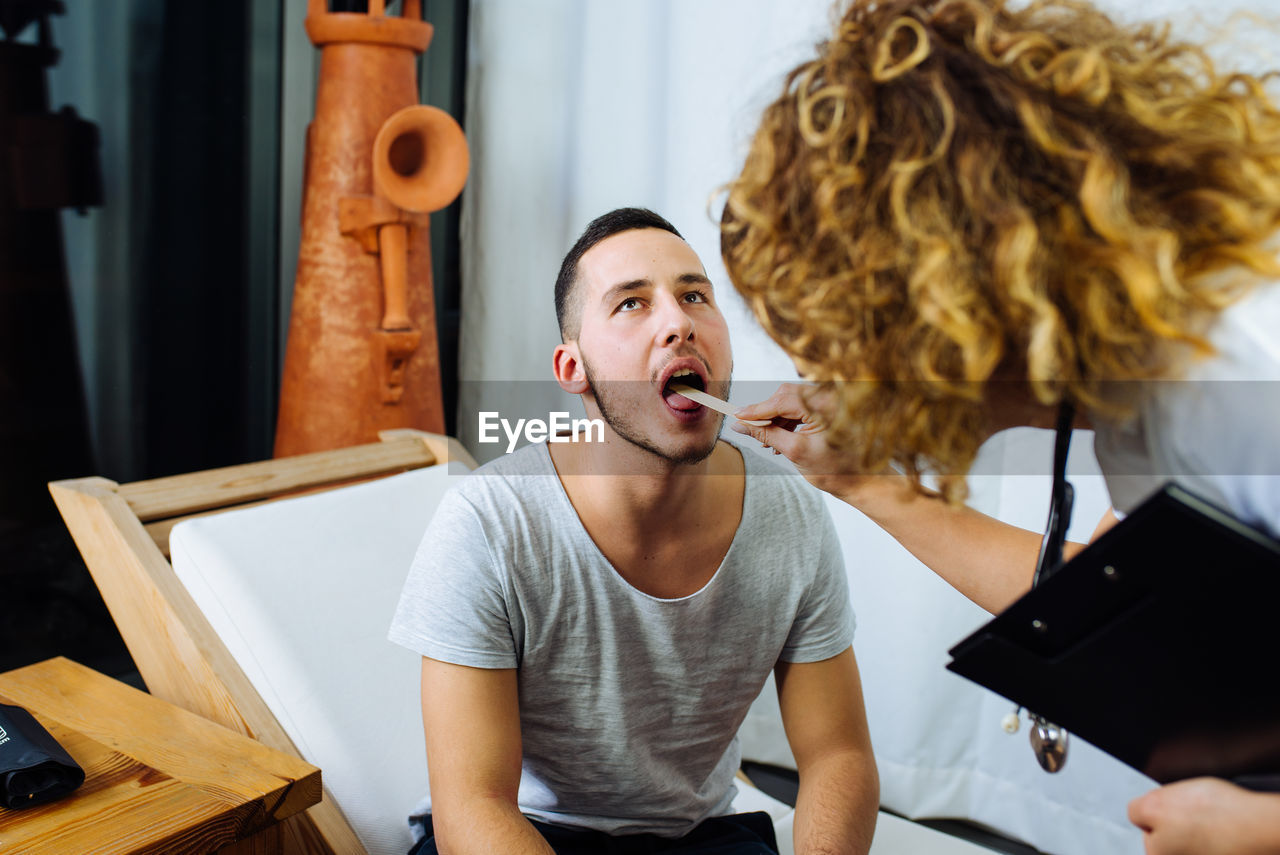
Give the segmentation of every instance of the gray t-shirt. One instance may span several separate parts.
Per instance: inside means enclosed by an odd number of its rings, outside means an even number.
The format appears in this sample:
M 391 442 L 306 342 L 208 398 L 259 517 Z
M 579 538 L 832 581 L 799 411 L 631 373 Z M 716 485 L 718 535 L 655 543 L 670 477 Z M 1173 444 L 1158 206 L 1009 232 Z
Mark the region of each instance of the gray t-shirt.
M 746 477 L 742 519 L 729 550 L 712 579 L 697 593 L 678 599 L 658 599 L 633 588 L 611 566 L 585 531 L 559 480 L 545 445 L 531 446 L 480 468 L 447 494 L 428 527 L 409 575 L 388 637 L 428 658 L 478 668 L 518 668 L 523 764 L 518 800 L 523 813 L 540 821 L 622 834 L 682 835 L 705 818 L 729 812 L 740 755 L 735 733 L 776 662 L 814 662 L 835 656 L 851 645 L 854 620 L 837 536 L 818 493 L 797 476 L 758 455 L 744 451 Z

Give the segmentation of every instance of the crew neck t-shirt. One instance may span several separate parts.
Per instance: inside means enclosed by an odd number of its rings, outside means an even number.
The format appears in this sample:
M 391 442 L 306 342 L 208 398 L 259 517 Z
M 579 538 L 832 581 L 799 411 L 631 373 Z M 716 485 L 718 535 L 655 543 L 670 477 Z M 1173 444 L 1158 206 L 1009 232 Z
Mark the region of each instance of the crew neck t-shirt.
M 479 468 L 447 494 L 426 531 L 408 578 L 388 637 L 431 659 L 472 667 L 518 669 L 523 762 L 518 801 L 523 813 L 540 821 L 619 834 L 649 833 L 680 837 L 704 819 L 729 812 L 740 755 L 736 731 L 777 661 L 812 662 L 836 656 L 851 645 L 854 623 L 840 546 L 820 495 L 801 478 L 757 454 L 743 452 L 746 479 L 741 524 L 714 576 L 698 592 L 676 599 L 657 599 L 632 586 L 612 567 L 585 530 L 558 477 L 546 445 L 535 444 Z

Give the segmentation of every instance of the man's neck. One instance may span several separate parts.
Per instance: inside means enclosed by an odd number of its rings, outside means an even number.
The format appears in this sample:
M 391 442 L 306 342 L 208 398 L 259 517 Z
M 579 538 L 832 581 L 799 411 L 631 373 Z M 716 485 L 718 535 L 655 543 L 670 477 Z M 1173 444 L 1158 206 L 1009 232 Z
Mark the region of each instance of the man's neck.
M 557 473 L 585 529 L 614 567 L 636 587 L 658 596 L 684 596 L 702 587 L 726 553 L 741 520 L 745 468 L 740 452 L 726 442 L 718 442 L 711 455 L 696 464 L 672 464 L 615 437 L 608 438 L 619 445 L 610 455 L 609 443 L 550 445 Z
M 717 490 L 716 485 L 706 479 L 710 476 L 735 474 L 729 458 L 738 454 L 724 442 L 718 442 L 710 455 L 697 463 L 674 463 L 614 435 L 608 435 L 604 442 L 580 443 L 558 443 L 550 446 L 557 473 L 571 496 L 576 493 L 593 506 L 615 510 L 620 520 L 627 519 L 643 520 L 669 516 L 672 510 L 696 503 L 709 490 Z

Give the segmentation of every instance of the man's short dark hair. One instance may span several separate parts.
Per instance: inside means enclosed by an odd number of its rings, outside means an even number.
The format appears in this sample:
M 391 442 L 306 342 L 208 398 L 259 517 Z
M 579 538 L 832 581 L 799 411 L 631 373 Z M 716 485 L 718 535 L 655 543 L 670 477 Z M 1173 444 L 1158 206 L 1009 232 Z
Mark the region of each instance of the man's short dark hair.
M 563 260 L 555 286 L 555 304 L 557 319 L 562 337 L 566 341 L 578 337 L 581 316 L 580 308 L 572 299 L 578 272 L 579 261 L 586 252 L 604 239 L 625 231 L 653 228 L 663 230 L 684 239 L 672 224 L 659 215 L 645 208 L 628 207 L 613 210 L 596 218 L 588 225 Z

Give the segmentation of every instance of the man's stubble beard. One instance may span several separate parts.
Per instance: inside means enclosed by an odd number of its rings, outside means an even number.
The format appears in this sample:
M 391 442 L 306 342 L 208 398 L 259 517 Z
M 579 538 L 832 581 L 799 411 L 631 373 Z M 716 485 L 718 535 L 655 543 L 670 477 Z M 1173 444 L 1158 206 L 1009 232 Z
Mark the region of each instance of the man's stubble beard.
M 716 412 L 718 419 L 715 433 L 705 448 L 693 448 L 681 454 L 670 453 L 660 448 L 649 438 L 645 436 L 630 420 L 622 407 L 613 408 L 607 403 L 602 387 L 598 385 L 585 355 L 582 360 L 588 386 L 604 421 L 617 436 L 631 444 L 668 462 L 685 465 L 698 463 L 706 459 L 713 452 L 718 441 L 721 427 L 725 416 Z M 722 397 L 728 398 L 729 387 L 727 382 Z M 640 381 L 621 381 L 639 383 Z

